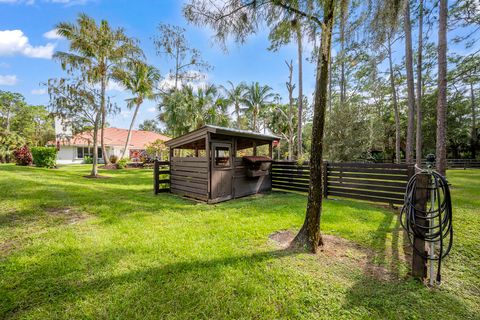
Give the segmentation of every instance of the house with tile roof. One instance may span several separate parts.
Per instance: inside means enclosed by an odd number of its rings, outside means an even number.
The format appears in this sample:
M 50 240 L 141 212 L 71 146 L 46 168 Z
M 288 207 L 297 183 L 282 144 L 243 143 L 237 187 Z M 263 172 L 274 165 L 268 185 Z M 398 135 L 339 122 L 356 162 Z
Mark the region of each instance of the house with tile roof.
M 83 163 L 86 157 L 93 157 L 93 131 L 88 131 L 73 135 L 57 135 L 57 140 L 48 144 L 56 146 L 58 150 L 57 157 L 57 163 L 62 164 L 76 164 Z M 126 157 L 129 157 L 132 162 L 139 161 L 144 154 L 148 145 L 158 140 L 165 142 L 171 139 L 164 135 L 149 131 L 133 130 L 130 142 L 127 148 Z M 127 137 L 128 129 L 112 128 L 104 128 L 104 140 L 106 148 L 107 158 L 113 155 L 120 157 L 123 151 Z M 103 164 L 104 158 L 100 145 L 98 149 L 99 161 Z M 98 138 L 100 144 L 100 130 L 98 130 Z

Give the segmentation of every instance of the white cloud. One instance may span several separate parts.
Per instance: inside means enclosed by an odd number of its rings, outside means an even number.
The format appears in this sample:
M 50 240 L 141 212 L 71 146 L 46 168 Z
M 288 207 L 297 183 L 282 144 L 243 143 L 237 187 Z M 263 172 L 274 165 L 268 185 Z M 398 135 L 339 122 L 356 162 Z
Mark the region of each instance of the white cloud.
M 156 109 L 155 107 L 150 107 L 152 108 L 148 108 L 147 111 L 151 113 L 153 113 L 157 110 Z
M 190 80 L 185 80 L 179 83 L 179 87 L 186 85 L 192 86 L 194 90 L 205 87 L 208 83 L 208 74 L 196 71 L 189 71 L 186 76 Z M 174 75 L 169 73 L 165 78 L 161 80 L 159 85 L 161 90 L 166 90 L 173 89 L 175 84 L 175 80 Z
M 29 39 L 24 34 L 21 30 L 7 30 L 1 31 L 0 29 L 0 56 L 10 56 L 20 54 L 28 57 L 37 58 L 51 59 L 55 48 L 55 45 L 51 43 L 47 43 L 46 45 L 42 46 L 33 46 L 29 43 Z
M 4 62 L 0 62 L 0 68 L 10 68 L 10 65 L 9 64 Z
M 125 119 L 131 117 L 132 113 L 131 111 L 123 110 L 120 113 L 121 117 Z
M 15 85 L 18 81 L 16 75 L 0 75 L 0 85 L 7 86 L 11 86 Z
M 106 90 L 108 91 L 112 91 L 123 92 L 125 91 L 125 89 L 122 85 L 115 81 L 110 80 L 107 86 Z
M 45 38 L 54 40 L 59 39 L 63 39 L 63 37 L 57 33 L 57 29 L 53 29 L 49 31 L 44 33 L 43 35 Z
M 47 93 L 47 90 L 43 88 L 39 89 L 35 89 L 31 90 L 31 94 L 36 95 L 43 95 Z

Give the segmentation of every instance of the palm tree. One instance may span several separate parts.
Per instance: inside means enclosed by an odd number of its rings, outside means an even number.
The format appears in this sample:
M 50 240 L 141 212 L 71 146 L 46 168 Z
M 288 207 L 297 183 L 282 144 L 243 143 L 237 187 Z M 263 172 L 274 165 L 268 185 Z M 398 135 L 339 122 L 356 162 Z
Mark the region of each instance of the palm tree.
M 267 85 L 261 86 L 257 81 L 248 86 L 243 96 L 243 101 L 247 108 L 247 111 L 251 114 L 252 118 L 252 130 L 257 132 L 259 131 L 258 122 L 258 118 L 262 110 L 268 105 L 272 103 L 271 99 L 275 98 L 275 94 L 272 92 L 272 88 Z
M 104 130 L 106 123 L 106 89 L 114 68 L 124 63 L 126 59 L 140 56 L 142 53 L 141 49 L 137 46 L 135 40 L 126 36 L 122 28 L 112 29 L 106 20 L 102 20 L 98 26 L 94 19 L 84 14 L 80 14 L 77 19 L 76 23 L 61 22 L 55 26 L 58 34 L 70 41 L 70 52 L 63 52 L 57 51 L 53 57 L 60 60 L 63 68 L 68 70 L 77 69 L 86 74 L 88 79 L 94 83 L 100 83 L 101 105 L 101 143 L 105 161 L 109 162 L 106 152 L 104 142 Z
M 138 60 L 128 61 L 126 71 L 122 68 L 117 67 L 112 74 L 113 78 L 119 82 L 134 95 L 132 98 L 127 99 L 127 107 L 130 109 L 135 107 L 124 148 L 120 158 L 122 159 L 125 155 L 126 151 L 131 139 L 131 133 L 139 110 L 141 105 L 145 99 L 152 99 L 156 97 L 154 91 L 160 79 L 160 73 L 156 68 Z
M 230 88 L 225 88 L 227 87 L 221 86 L 221 87 L 224 92 L 226 96 L 226 103 L 229 105 L 235 107 L 233 112 L 236 116 L 236 124 L 237 128 L 242 129 L 241 120 L 242 112 L 244 111 L 243 102 L 243 96 L 246 89 L 246 85 L 243 82 L 236 86 L 231 81 L 227 81 Z

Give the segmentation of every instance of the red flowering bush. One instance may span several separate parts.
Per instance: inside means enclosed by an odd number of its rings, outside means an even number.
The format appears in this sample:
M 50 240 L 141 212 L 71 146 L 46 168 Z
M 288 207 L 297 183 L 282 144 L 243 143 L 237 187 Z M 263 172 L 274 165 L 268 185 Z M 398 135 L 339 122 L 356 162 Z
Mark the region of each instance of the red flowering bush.
M 26 145 L 22 147 L 17 149 L 13 152 L 14 157 L 17 165 L 27 166 L 32 164 L 33 160 L 31 152 L 29 148 Z

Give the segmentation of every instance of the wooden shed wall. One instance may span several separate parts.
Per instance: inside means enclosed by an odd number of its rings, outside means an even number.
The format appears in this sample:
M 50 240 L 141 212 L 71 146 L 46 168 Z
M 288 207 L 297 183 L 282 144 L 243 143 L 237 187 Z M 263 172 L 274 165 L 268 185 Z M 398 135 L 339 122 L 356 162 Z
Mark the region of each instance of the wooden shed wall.
M 207 157 L 173 157 L 171 160 L 171 184 L 170 188 L 172 193 L 190 197 L 204 201 L 208 201 L 208 188 L 209 162 Z
M 263 192 L 271 191 L 272 184 L 271 173 L 269 175 L 263 176 L 257 178 L 253 178 L 247 177 L 246 172 L 246 168 L 241 157 L 235 157 L 234 162 L 234 173 L 233 184 L 234 192 L 233 194 L 234 198 L 250 195 Z

